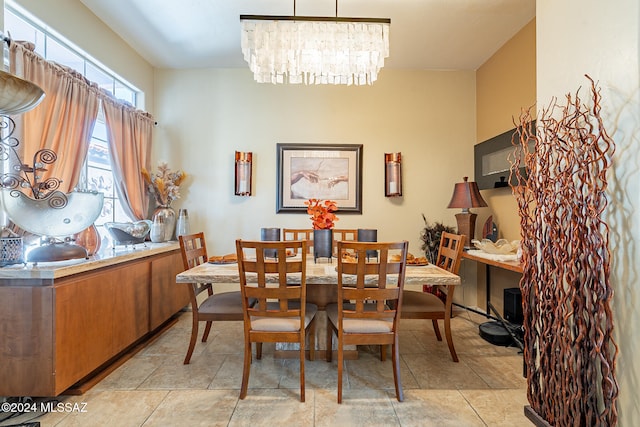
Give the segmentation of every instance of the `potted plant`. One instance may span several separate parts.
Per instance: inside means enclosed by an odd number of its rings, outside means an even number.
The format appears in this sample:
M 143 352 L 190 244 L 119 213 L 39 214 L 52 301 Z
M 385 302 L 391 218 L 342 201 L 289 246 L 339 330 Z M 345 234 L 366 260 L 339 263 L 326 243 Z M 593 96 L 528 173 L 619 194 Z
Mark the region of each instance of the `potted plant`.
M 310 199 L 304 202 L 307 207 L 307 213 L 311 215 L 312 227 L 314 230 L 314 262 L 319 257 L 325 257 L 331 259 L 333 250 L 333 230 L 335 222 L 339 219 L 333 212 L 338 210 L 336 202 L 330 200 Z

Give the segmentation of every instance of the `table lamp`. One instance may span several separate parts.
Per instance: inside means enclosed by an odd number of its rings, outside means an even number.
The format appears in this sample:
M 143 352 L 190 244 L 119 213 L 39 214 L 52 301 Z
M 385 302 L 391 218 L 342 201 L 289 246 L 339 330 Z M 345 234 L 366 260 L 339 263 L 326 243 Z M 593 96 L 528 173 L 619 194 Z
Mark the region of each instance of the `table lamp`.
M 470 247 L 475 233 L 475 223 L 477 214 L 469 211 L 469 208 L 478 207 L 486 207 L 488 206 L 482 197 L 480 193 L 476 182 L 469 182 L 468 177 L 464 177 L 463 182 L 455 184 L 454 191 L 450 202 L 447 208 L 462 208 L 462 212 L 455 215 L 457 222 L 458 233 L 466 236 L 465 246 Z

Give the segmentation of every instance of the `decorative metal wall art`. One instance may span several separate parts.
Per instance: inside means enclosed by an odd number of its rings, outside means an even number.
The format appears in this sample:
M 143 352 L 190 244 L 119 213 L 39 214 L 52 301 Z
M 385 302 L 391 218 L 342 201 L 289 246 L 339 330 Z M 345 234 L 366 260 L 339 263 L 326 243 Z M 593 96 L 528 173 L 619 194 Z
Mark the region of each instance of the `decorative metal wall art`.
M 235 151 L 235 195 L 240 196 L 252 196 L 252 152 L 243 152 Z
M 384 153 L 385 171 L 385 197 L 398 197 L 402 196 L 402 157 L 401 153 Z

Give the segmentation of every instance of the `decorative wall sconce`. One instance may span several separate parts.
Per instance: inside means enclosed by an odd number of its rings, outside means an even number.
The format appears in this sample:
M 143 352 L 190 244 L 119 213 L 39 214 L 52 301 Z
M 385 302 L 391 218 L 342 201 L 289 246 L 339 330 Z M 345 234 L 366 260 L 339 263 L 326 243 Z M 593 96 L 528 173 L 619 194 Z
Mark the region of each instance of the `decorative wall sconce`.
M 402 184 L 401 161 L 401 153 L 385 153 L 385 197 L 398 197 L 402 196 Z
M 235 151 L 235 195 L 242 196 L 251 196 L 252 192 L 252 152 L 243 152 Z
M 462 208 L 462 212 L 455 215 L 457 221 L 458 233 L 466 236 L 465 247 L 472 247 L 471 241 L 474 239 L 475 231 L 475 223 L 477 214 L 469 211 L 469 208 L 476 207 L 488 207 L 481 195 L 476 182 L 469 182 L 468 177 L 464 177 L 463 182 L 455 184 L 454 191 L 450 202 L 447 208 Z

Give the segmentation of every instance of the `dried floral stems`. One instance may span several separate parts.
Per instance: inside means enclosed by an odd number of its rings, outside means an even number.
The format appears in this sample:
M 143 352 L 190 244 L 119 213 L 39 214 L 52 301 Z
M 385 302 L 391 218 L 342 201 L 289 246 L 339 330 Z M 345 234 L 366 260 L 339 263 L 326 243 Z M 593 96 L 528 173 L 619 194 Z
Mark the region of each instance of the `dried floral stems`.
M 617 424 L 616 399 L 619 391 L 614 371 L 618 349 L 613 339 L 613 319 L 610 306 L 613 291 L 610 281 L 610 252 L 608 246 L 609 227 L 600 217 L 606 206 L 607 171 L 616 146 L 606 131 L 601 117 L 600 93 L 593 80 L 587 76 L 591 83 L 592 106 L 584 105 L 578 94 L 567 94 L 565 106 L 558 105 L 555 99 L 542 112 L 535 131 L 530 111 L 523 112 L 520 117 L 520 131 L 514 134 L 514 145 L 525 153 L 523 165 L 519 155 L 513 156 L 511 174 L 519 185 L 511 187 L 517 199 L 521 223 L 524 270 L 521 282 L 525 333 L 525 358 L 528 386 L 528 399 L 533 410 L 553 426 L 579 425 L 610 426 Z M 528 178 L 518 172 L 524 165 Z M 532 151 L 528 148 L 531 141 L 535 147 Z
M 169 206 L 176 199 L 180 197 L 180 193 L 179 188 L 186 178 L 186 174 L 182 170 L 171 171 L 166 163 L 162 162 L 158 166 L 158 171 L 154 174 L 150 174 L 146 169 L 142 169 L 142 175 L 148 190 L 155 198 L 157 204 L 161 206 Z

